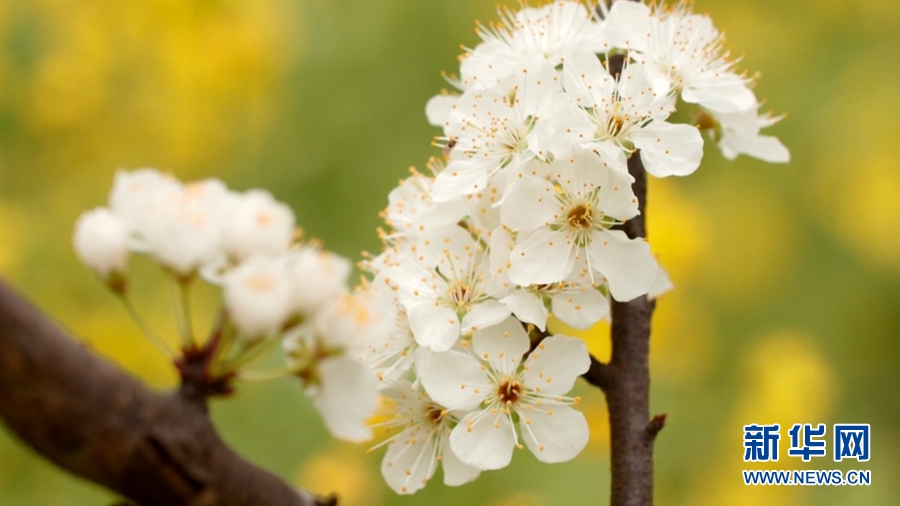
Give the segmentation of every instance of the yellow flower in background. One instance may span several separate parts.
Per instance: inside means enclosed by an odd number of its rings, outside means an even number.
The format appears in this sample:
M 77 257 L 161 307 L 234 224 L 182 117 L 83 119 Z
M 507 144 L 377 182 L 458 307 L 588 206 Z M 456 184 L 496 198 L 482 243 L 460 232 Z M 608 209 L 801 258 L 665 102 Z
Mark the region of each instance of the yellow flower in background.
M 690 277 L 707 264 L 711 253 L 711 238 L 712 220 L 702 203 L 683 194 L 681 190 L 683 183 L 673 179 L 648 178 L 648 196 L 647 221 L 648 236 L 652 249 L 660 264 L 670 275 L 678 290 L 680 281 Z
M 808 190 L 808 198 L 822 227 L 835 237 L 845 242 L 866 263 L 876 270 L 889 272 L 894 275 L 900 274 L 900 175 L 896 167 L 900 151 L 896 141 L 900 134 L 896 108 L 885 107 L 885 104 L 895 103 L 897 94 L 894 76 L 879 64 L 887 55 L 876 53 L 857 60 L 841 82 L 842 100 L 828 113 L 841 128 L 835 129 L 822 125 L 820 135 L 828 141 L 822 143 L 823 150 L 817 157 L 819 168 Z M 864 94 L 858 93 L 858 89 L 866 89 Z
M 694 490 L 690 504 L 717 506 L 725 504 L 739 506 L 764 504 L 776 506 L 797 504 L 810 490 L 805 487 L 761 487 L 745 486 L 740 475 L 742 469 L 796 469 L 818 464 L 828 466 L 825 459 L 805 465 L 799 458 L 787 458 L 787 450 L 790 445 L 787 430 L 795 423 L 825 423 L 835 402 L 834 393 L 838 385 L 835 371 L 821 354 L 815 338 L 803 332 L 783 330 L 761 337 L 741 359 L 740 368 L 741 380 L 739 384 L 743 385 L 729 421 L 724 424 L 718 438 L 718 451 L 706 470 L 695 473 Z M 780 423 L 781 427 L 780 458 L 778 462 L 752 463 L 743 461 L 742 434 L 743 425 Z
M 697 303 L 691 293 L 677 289 L 661 297 L 658 301 L 654 314 L 651 333 L 651 370 L 654 377 L 658 377 L 662 381 L 676 383 L 689 383 L 698 381 L 703 378 L 717 362 L 724 337 L 718 333 L 713 316 L 708 308 Z
M 0 196 L 0 273 L 15 279 L 49 262 L 48 257 L 74 267 L 70 235 L 77 214 L 87 205 L 85 193 L 72 191 L 74 183 L 83 188 L 107 188 L 115 168 L 133 163 L 155 163 L 183 174 L 221 172 L 221 166 L 245 151 L 249 140 L 263 138 L 272 126 L 287 74 L 296 63 L 303 36 L 299 7 L 288 0 L 246 1 L 242 0 L 125 2 L 43 0 L 27 3 L 0 3 L 0 34 L 7 50 L 0 52 L 0 111 L 9 116 L 2 121 L 16 125 L 14 142 L 5 147 L 0 173 L 0 190 L 19 173 L 39 174 L 39 190 Z M 173 368 L 110 303 L 85 316 L 79 307 L 67 301 L 68 291 L 58 289 L 58 273 L 28 279 L 27 291 L 42 294 L 41 304 L 98 350 L 157 387 L 174 385 Z M 42 216 L 40 223 L 32 223 L 31 216 Z
M 766 302 L 766 294 L 783 286 L 785 280 L 791 277 L 797 257 L 801 233 L 794 209 L 750 174 L 737 172 L 712 188 L 708 188 L 702 197 L 706 214 L 710 221 L 708 230 L 711 244 L 715 244 L 715 255 L 711 256 L 697 276 L 698 284 L 714 293 L 718 300 L 733 310 L 746 313 L 757 309 Z M 782 166 L 770 170 L 785 170 Z
M 487 504 L 487 506 L 545 506 L 549 504 L 543 497 L 532 491 L 524 491 L 515 493 L 508 497 Z
M 379 488 L 381 478 L 365 453 L 359 451 L 359 447 L 348 445 L 336 445 L 312 456 L 304 462 L 297 475 L 297 484 L 304 489 L 320 495 L 326 496 L 336 491 L 340 492 L 340 505 L 345 506 L 380 506 L 383 502 Z
M 802 332 L 784 330 L 762 337 L 742 359 L 743 384 L 746 389 L 741 395 L 735 414 L 735 421 L 742 424 L 751 423 L 768 423 L 781 422 L 789 425 L 795 423 L 818 423 L 827 417 L 835 400 L 834 395 L 838 386 L 833 369 L 821 354 L 815 337 Z
M 271 105 L 291 64 L 296 61 L 300 17 L 297 7 L 286 1 L 173 1 L 127 2 L 110 6 L 107 2 L 92 0 L 75 4 L 61 0 L 46 0 L 16 10 L 14 21 L 36 24 L 29 34 L 33 60 L 12 77 L 12 89 L 21 88 L 23 96 L 16 113 L 35 135 L 56 135 L 55 151 L 65 151 L 69 170 L 108 172 L 111 167 L 96 167 L 95 153 L 106 152 L 114 144 L 118 161 L 140 157 L 184 171 L 209 170 L 226 159 L 237 138 L 262 138 L 277 111 Z

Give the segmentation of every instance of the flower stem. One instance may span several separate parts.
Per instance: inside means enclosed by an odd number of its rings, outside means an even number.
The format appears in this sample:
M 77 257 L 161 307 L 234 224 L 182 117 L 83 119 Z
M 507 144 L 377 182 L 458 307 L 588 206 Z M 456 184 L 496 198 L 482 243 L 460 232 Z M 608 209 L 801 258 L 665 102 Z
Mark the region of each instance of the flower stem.
M 241 380 L 254 381 L 267 381 L 291 376 L 298 372 L 292 367 L 286 367 L 278 369 L 265 371 L 258 371 L 244 370 L 238 373 L 237 378 Z
M 153 331 L 149 327 L 141 317 L 127 295 L 123 294 L 119 294 L 117 298 L 121 302 L 132 319 L 136 324 L 144 335 L 161 351 L 170 359 L 176 358 L 177 352 L 172 347 Z
M 236 371 L 240 368 L 252 364 L 262 358 L 276 346 L 280 343 L 280 339 L 268 338 L 250 344 L 235 357 L 233 359 L 224 361 L 222 368 L 226 373 Z
M 197 346 L 194 336 L 191 312 L 190 295 L 190 279 L 186 279 L 175 277 L 176 285 L 175 294 L 173 298 L 173 307 L 176 318 L 176 322 L 182 341 L 182 345 L 186 350 Z

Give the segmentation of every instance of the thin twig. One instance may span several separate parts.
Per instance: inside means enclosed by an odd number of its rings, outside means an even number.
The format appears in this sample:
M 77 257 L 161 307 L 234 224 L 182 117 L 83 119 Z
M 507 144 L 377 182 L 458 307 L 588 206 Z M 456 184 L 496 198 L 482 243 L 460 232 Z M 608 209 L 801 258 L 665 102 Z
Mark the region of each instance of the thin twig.
M 612 370 L 609 365 L 600 361 L 592 355 L 590 357 L 591 362 L 590 369 L 584 374 L 582 376 L 587 382 L 599 388 L 605 392 L 609 387 L 612 380 Z

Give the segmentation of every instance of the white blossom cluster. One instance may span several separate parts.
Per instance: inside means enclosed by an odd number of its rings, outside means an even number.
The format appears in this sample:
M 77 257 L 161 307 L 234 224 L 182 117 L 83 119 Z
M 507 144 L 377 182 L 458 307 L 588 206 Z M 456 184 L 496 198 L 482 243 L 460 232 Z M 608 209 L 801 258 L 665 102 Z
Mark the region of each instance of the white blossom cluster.
M 377 326 L 392 329 L 396 322 L 388 311 L 371 304 L 370 292 L 352 292 L 347 288 L 352 265 L 347 259 L 323 250 L 314 242 L 297 241 L 294 212 L 263 189 L 240 193 L 229 190 L 220 180 L 212 179 L 186 184 L 150 168 L 129 172 L 118 172 L 109 199 L 109 206 L 85 212 L 76 223 L 73 241 L 77 256 L 127 301 L 128 262 L 132 253 L 144 253 L 153 259 L 184 288 L 199 277 L 220 288 L 227 322 L 219 331 L 212 375 L 236 374 L 253 380 L 255 372 L 246 368 L 280 347 L 285 351 L 287 366 L 268 377 L 292 375 L 300 378 L 333 435 L 358 442 L 371 437 L 367 424 L 378 403 L 377 382 L 359 359 L 365 349 L 365 337 L 378 334 Z M 189 315 L 181 321 L 185 349 L 201 344 L 192 341 Z
M 79 219 L 73 240 L 78 255 L 124 299 L 130 253 L 147 253 L 182 285 L 198 276 L 221 288 L 226 313 L 219 373 L 253 377 L 245 367 L 279 346 L 285 353 L 286 367 L 270 376 L 291 375 L 300 378 L 333 435 L 353 441 L 366 441 L 377 427 L 388 430 L 381 472 L 397 493 L 416 493 L 442 467 L 445 484 L 460 485 L 509 464 L 516 449 L 528 448 L 539 460 L 550 463 L 571 460 L 588 444 L 588 426 L 569 391 L 591 363 L 584 341 L 548 332 L 549 317 L 583 330 L 608 317 L 611 302 L 658 295 L 672 287 L 645 240 L 628 238 L 619 228 L 640 213 L 627 160 L 638 156 L 647 172 L 657 177 L 690 175 L 699 167 L 703 152 L 703 129 L 729 159 L 744 154 L 772 162 L 787 162 L 789 153 L 777 139 L 759 132 L 781 119 L 762 114 L 749 77 L 737 73 L 711 20 L 681 4 L 674 7 L 619 1 L 596 10 L 582 2 L 558 0 L 543 6 L 501 11 L 501 22 L 476 29 L 482 41 L 462 56 L 459 77 L 448 79 L 457 90 L 433 97 L 425 107 L 429 122 L 443 131 L 435 140 L 444 155 L 429 162 L 427 174 L 414 171 L 390 193 L 381 234 L 385 249 L 360 263 L 371 278 L 352 291 L 345 288 L 352 266 L 344 259 L 294 237 L 294 214 L 265 191 L 232 192 L 216 179 L 185 185 L 152 169 L 118 173 L 108 207 L 90 211 Z
M 443 131 L 435 140 L 445 156 L 429 161 L 427 174 L 414 171 L 392 191 L 383 217 L 388 227 L 381 235 L 385 249 L 361 264 L 375 278 L 368 290 L 394 294 L 397 329 L 364 358 L 379 378 L 385 403 L 378 425 L 396 431 L 380 444 L 388 447 L 381 467 L 387 483 L 400 494 L 420 490 L 442 461 L 445 484 L 456 485 L 475 479 L 480 472 L 508 466 L 515 449 L 527 447 L 541 462 L 559 462 L 573 459 L 587 444 L 588 428 L 584 416 L 572 407 L 580 399 L 568 396 L 578 376 L 589 370 L 590 358 L 582 340 L 546 332 L 550 315 L 572 327 L 586 329 L 609 315 L 610 299 L 624 301 L 665 292 L 671 285 L 643 239 L 629 239 L 618 227 L 640 214 L 626 160 L 638 155 L 648 173 L 657 177 L 690 175 L 702 159 L 704 128 L 729 159 L 742 153 L 773 162 L 786 162 L 789 154 L 777 139 L 759 133 L 778 119 L 759 115 L 751 80 L 736 72 L 709 17 L 691 13 L 684 3 L 674 7 L 619 1 L 595 11 L 580 1 L 557 1 L 546 5 L 499 12 L 503 21 L 476 29 L 482 41 L 462 56 L 459 77 L 448 79 L 457 90 L 433 97 L 425 108 L 429 122 Z M 672 120 L 676 107 L 691 119 L 690 125 Z

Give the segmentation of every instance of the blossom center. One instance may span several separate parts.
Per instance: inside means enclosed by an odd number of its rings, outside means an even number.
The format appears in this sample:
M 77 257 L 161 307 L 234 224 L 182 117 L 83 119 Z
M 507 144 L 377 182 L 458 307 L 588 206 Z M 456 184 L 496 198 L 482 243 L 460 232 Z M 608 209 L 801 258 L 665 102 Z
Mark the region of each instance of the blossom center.
M 260 292 L 271 292 L 275 287 L 275 281 L 269 276 L 258 275 L 249 277 L 244 280 L 245 286 L 253 290 Z
M 466 306 L 470 303 L 473 290 L 471 284 L 461 281 L 456 281 L 450 285 L 449 295 L 452 302 L 458 307 L 462 307 Z
M 269 226 L 274 220 L 270 213 L 262 212 L 257 215 L 256 220 L 259 225 L 263 227 Z
M 513 404 L 517 402 L 523 392 L 523 388 L 520 382 L 509 379 L 502 381 L 497 391 L 500 401 L 504 404 Z
M 427 404 L 425 412 L 425 418 L 435 425 L 439 425 L 441 422 L 445 413 L 445 411 L 440 407 L 436 405 L 432 404 Z
M 610 136 L 614 137 L 621 133 L 626 122 L 618 115 L 611 118 L 608 127 L 608 131 Z
M 520 125 L 516 127 L 510 127 L 505 120 L 499 130 L 498 138 L 501 149 L 505 149 L 509 155 L 512 155 L 524 152 L 528 147 L 528 135 L 533 129 L 536 122 L 533 118 L 529 117 Z
M 570 210 L 567 216 L 567 222 L 574 228 L 582 230 L 590 227 L 592 223 L 593 212 L 590 206 L 585 204 L 579 204 Z

